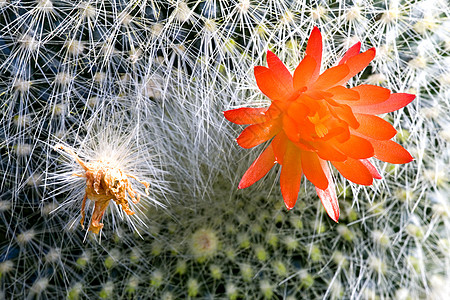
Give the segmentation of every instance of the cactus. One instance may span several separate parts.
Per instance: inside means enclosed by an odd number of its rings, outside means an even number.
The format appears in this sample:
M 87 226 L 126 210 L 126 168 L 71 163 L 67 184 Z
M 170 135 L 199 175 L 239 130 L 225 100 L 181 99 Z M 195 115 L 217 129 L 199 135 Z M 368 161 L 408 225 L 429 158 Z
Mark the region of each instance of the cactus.
M 31 2 L 0 0 L 0 64 L 2 72 L 0 88 L 0 298 L 82 299 L 87 298 L 152 298 L 156 299 L 205 298 L 245 299 L 324 299 L 441 299 L 447 295 L 450 270 L 449 174 L 446 167 L 450 162 L 448 54 L 450 50 L 449 20 L 450 8 L 444 0 L 409 1 L 266 1 L 238 0 L 198 1 L 75 1 L 39 0 Z M 238 181 L 260 150 L 242 151 L 233 141 L 240 129 L 225 122 L 221 112 L 233 108 L 268 104 L 259 91 L 252 72 L 254 65 L 264 65 L 266 50 L 271 49 L 293 71 L 305 50 L 307 37 L 314 25 L 319 27 L 324 37 L 324 64 L 331 67 L 355 41 L 377 49 L 376 59 L 349 84 L 379 84 L 397 92 L 416 93 L 417 102 L 384 117 L 400 129 L 395 140 L 409 150 L 416 161 L 406 165 L 376 164 L 384 178 L 371 187 L 362 188 L 339 178 L 336 182 L 341 209 L 340 224 L 328 220 L 310 185 L 302 182 L 301 195 L 294 209 L 287 212 L 276 183 L 279 179 L 275 171 L 247 190 L 237 190 Z M 138 203 L 128 202 L 134 215 L 125 214 L 113 200 L 103 214 L 104 227 L 97 234 L 80 228 L 81 207 L 87 181 L 74 175 L 82 169 L 71 154 L 53 149 L 59 143 L 88 163 L 107 156 L 120 163 L 122 172 L 149 183 L 149 196 L 136 179 L 129 178 L 132 187 L 142 197 Z M 93 208 L 93 198 L 86 203 L 86 219 Z

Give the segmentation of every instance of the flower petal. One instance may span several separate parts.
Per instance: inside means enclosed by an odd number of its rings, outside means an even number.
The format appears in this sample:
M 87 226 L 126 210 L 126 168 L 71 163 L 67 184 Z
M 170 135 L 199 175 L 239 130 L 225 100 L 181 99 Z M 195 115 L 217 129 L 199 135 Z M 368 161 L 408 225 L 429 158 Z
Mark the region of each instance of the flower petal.
M 262 108 L 241 108 L 229 110 L 223 112 L 226 119 L 231 122 L 237 124 L 241 125 L 254 124 L 261 123 L 266 121 L 266 117 L 264 114 L 268 109 L 268 107 L 264 107 Z
M 315 149 L 317 149 L 317 153 L 320 158 L 325 160 L 332 161 L 345 161 L 348 157 L 332 146 L 332 144 L 326 142 L 318 141 L 319 142 L 312 143 Z
M 348 49 L 344 56 L 342 58 L 339 63 L 339 65 L 344 64 L 350 58 L 354 56 L 355 56 L 360 53 L 361 43 L 362 42 L 359 42 L 357 43 Z
M 340 143 L 343 143 L 349 139 L 350 139 L 350 131 L 348 127 L 349 126 L 344 126 L 346 127 L 340 127 L 342 128 L 341 132 L 337 135 L 335 136 L 335 140 Z
M 389 140 L 381 141 L 370 139 L 374 149 L 374 156 L 378 159 L 382 161 L 387 162 L 394 164 L 403 164 L 411 162 L 413 159 L 409 152 L 396 142 Z
M 321 106 L 320 107 L 320 102 L 306 94 L 305 92 L 298 97 L 296 101 L 298 101 L 307 106 L 308 109 L 312 112 L 314 112 L 320 110 Z M 323 99 L 322 97 L 319 99 Z
M 259 156 L 252 164 L 247 170 L 244 174 L 238 186 L 239 189 L 247 188 L 259 180 L 266 175 L 275 164 L 275 157 L 271 146 L 269 145 Z
M 264 114 L 268 119 L 274 119 L 279 117 L 283 112 L 285 108 L 286 106 L 287 108 L 287 104 L 286 102 L 278 101 L 272 101 L 272 103 Z
M 280 179 L 280 186 L 284 201 L 286 206 L 289 210 L 294 207 L 298 197 L 298 193 L 300 188 L 302 172 L 302 158 L 300 153 L 301 151 L 297 148 L 293 144 L 289 143 L 286 150 L 284 157 L 284 162 L 281 170 Z
M 355 114 L 355 116 L 360 125 L 355 131 L 365 136 L 378 140 L 388 140 L 394 137 L 397 132 L 393 126 L 388 122 L 377 116 L 372 115 L 360 114 Z
M 351 108 L 347 105 L 343 104 L 338 107 L 333 107 L 334 112 L 337 114 L 338 118 L 345 122 L 350 126 L 353 128 L 358 128 L 360 125 L 354 115 Z
M 236 140 L 239 145 L 244 148 L 251 148 L 260 144 L 272 138 L 276 134 L 278 133 L 281 128 L 279 125 L 279 120 L 278 119 L 274 120 L 270 120 L 264 123 L 257 124 L 246 127 Z
M 349 67 L 350 71 L 348 75 L 343 79 L 335 85 L 341 85 L 346 84 L 348 80 L 367 67 L 370 62 L 372 61 L 375 56 L 376 50 L 375 52 L 375 48 L 372 48 L 364 52 L 351 57 L 347 60 L 345 64 Z
M 280 83 L 271 69 L 261 66 L 256 66 L 254 69 L 254 73 L 258 87 L 266 96 L 273 100 L 284 100 L 289 97 L 290 91 L 286 89 L 284 85 Z
M 364 185 L 371 185 L 373 181 L 373 178 L 370 172 L 362 162 L 355 159 L 349 158 L 343 162 L 332 162 L 333 166 L 338 170 L 340 174 L 349 180 L 357 184 Z
M 315 60 L 316 64 L 315 69 L 312 75 L 311 80 L 313 82 L 316 80 L 320 72 L 321 63 L 322 59 L 322 38 L 320 30 L 315 26 L 312 31 L 307 44 L 306 50 L 306 54 L 311 56 Z
M 350 135 L 350 138 L 346 141 L 342 143 L 335 143 L 336 148 L 348 156 L 352 158 L 358 159 L 362 159 L 372 157 L 374 154 L 374 148 L 371 143 L 366 139 L 354 135 Z
M 307 151 L 315 151 L 315 150 L 310 144 L 310 142 L 300 139 L 300 141 L 298 142 L 293 142 L 293 144 L 299 148 L 299 149 Z
M 300 140 L 300 136 L 298 127 L 294 120 L 286 114 L 285 114 L 282 121 L 283 129 L 284 132 L 289 139 L 294 142 L 298 142 Z
M 381 103 L 377 104 L 362 106 L 356 106 L 352 108 L 355 113 L 376 114 L 380 114 L 392 112 L 397 110 L 405 106 L 411 102 L 415 99 L 415 95 L 411 94 L 403 93 L 395 93 L 390 95 L 390 97 L 385 101 Z
M 381 175 L 379 173 L 375 167 L 368 161 L 370 160 L 364 159 L 359 160 L 364 164 L 371 174 L 373 178 L 378 179 L 382 179 Z
M 318 155 L 314 152 L 308 151 L 302 151 L 301 156 L 302 154 L 302 168 L 305 175 L 310 182 L 320 189 L 325 190 L 328 186 L 328 181 L 321 166 Z
M 342 64 L 344 65 L 339 65 L 326 70 L 319 76 L 316 82 L 312 85 L 312 89 L 319 90 L 326 90 L 334 86 L 349 74 L 350 70 L 346 64 Z
M 341 86 L 336 86 L 332 88 L 327 90 L 327 92 L 332 94 L 332 99 L 335 100 L 355 101 L 360 99 L 360 96 L 358 92 L 348 88 Z
M 298 120 L 304 120 L 307 116 L 310 111 L 310 109 L 303 103 L 299 101 L 295 101 L 291 103 L 287 111 L 287 114 L 292 118 Z M 303 96 L 302 99 L 304 98 Z
M 271 144 L 276 161 L 278 163 L 281 165 L 283 164 L 283 159 L 287 148 L 288 142 L 289 142 L 287 136 L 283 133 L 285 132 L 280 132 L 280 133 L 276 135 Z
M 320 159 L 320 163 L 328 182 L 328 186 L 325 191 L 316 187 L 316 191 L 322 203 L 322 204 L 330 218 L 337 223 L 339 218 L 339 205 L 336 194 L 334 181 L 326 161 Z
M 316 90 L 308 90 L 301 95 L 302 96 L 306 95 L 308 96 L 315 100 L 321 100 L 326 98 L 330 98 L 334 95 L 332 94 L 327 92 Z
M 352 101 L 351 103 L 347 103 L 353 106 L 370 105 L 374 104 L 378 104 L 388 100 L 391 95 L 390 90 L 379 86 L 371 85 L 359 85 L 350 89 L 359 93 L 360 97 L 359 101 Z
M 337 138 L 338 137 L 342 134 L 345 134 L 346 131 L 348 131 L 348 126 L 337 126 L 335 127 L 331 127 L 326 135 L 320 139 L 322 141 L 326 141 L 331 139 L 335 137 Z M 349 133 L 348 136 L 349 138 Z
M 280 84 L 282 84 L 286 90 L 290 93 L 294 92 L 293 87 L 293 78 L 291 74 L 284 64 L 283 63 L 273 52 L 269 51 L 267 51 L 267 61 L 269 69 L 272 70 L 273 73 Z
M 294 90 L 298 90 L 310 84 L 312 76 L 315 71 L 317 64 L 315 60 L 312 56 L 308 55 L 306 55 L 302 61 L 301 61 L 297 67 L 294 72 L 293 81 Z

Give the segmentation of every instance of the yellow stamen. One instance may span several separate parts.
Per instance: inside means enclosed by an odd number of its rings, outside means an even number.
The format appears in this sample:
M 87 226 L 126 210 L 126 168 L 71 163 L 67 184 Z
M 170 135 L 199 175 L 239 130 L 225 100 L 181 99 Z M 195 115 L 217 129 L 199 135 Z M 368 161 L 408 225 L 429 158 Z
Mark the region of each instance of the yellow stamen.
M 318 137 L 323 138 L 328 132 L 328 128 L 324 125 L 324 121 L 325 121 L 331 117 L 328 115 L 327 115 L 322 118 L 321 119 L 319 115 L 317 111 L 314 116 L 308 116 L 309 121 L 315 125 L 315 131 Z

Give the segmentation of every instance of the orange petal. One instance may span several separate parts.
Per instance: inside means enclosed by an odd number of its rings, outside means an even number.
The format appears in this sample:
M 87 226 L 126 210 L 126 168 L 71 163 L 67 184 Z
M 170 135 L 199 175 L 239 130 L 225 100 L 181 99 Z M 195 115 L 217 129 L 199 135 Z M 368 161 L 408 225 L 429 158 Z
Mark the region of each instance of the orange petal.
M 340 174 L 349 180 L 357 184 L 364 185 L 371 185 L 373 181 L 373 178 L 371 174 L 364 164 L 360 161 L 349 157 L 346 161 L 342 162 L 331 162 L 334 166 L 339 172 Z
M 223 112 L 226 119 L 231 122 L 237 124 L 241 125 L 254 124 L 265 122 L 266 118 L 264 114 L 269 108 L 265 107 L 263 108 L 241 108 L 225 111 Z
M 335 100 L 355 101 L 360 99 L 360 96 L 358 92 L 348 88 L 341 86 L 336 86 L 332 88 L 327 90 L 327 92 L 332 94 L 332 98 Z
M 397 132 L 393 126 L 388 122 L 379 117 L 373 115 L 359 114 L 354 114 L 360 125 L 356 130 L 356 131 L 361 134 L 377 140 L 388 140 L 395 136 Z
M 308 151 L 302 151 L 301 156 L 302 154 L 302 168 L 304 173 L 308 180 L 312 183 L 318 188 L 324 190 L 328 187 L 328 181 L 321 166 L 318 155 L 314 152 Z
M 298 142 L 300 138 L 299 130 L 297 125 L 294 120 L 287 115 L 284 115 L 282 120 L 283 130 L 286 135 L 290 140 L 294 142 Z
M 326 102 L 335 107 L 338 107 L 342 105 L 331 98 L 326 97 L 325 100 Z
M 308 90 L 301 95 L 304 96 L 306 95 L 312 98 L 313 99 L 317 100 L 321 100 L 326 98 L 330 98 L 334 95 L 332 94 L 327 92 L 316 90 Z
M 350 126 L 353 128 L 358 128 L 360 125 L 354 115 L 351 108 L 347 105 L 341 105 L 338 107 L 333 107 L 334 112 L 337 114 L 338 118 L 345 122 Z
M 381 103 L 385 101 L 389 98 L 391 94 L 390 90 L 379 86 L 371 85 L 359 85 L 350 89 L 359 93 L 360 97 L 359 101 L 353 101 L 349 103 L 352 107 L 354 106 L 369 105 Z
M 332 161 L 345 161 L 348 157 L 332 146 L 332 144 L 325 142 L 319 141 L 314 143 L 313 144 L 314 148 L 317 149 L 317 153 L 320 158 L 325 160 Z
M 316 80 L 320 72 L 321 63 L 322 57 L 322 37 L 320 31 L 318 27 L 314 27 L 309 38 L 306 49 L 306 54 L 311 56 L 315 60 L 316 64 L 315 69 L 312 75 L 311 80 L 313 82 Z
M 390 140 L 380 141 L 371 139 L 371 142 L 373 146 L 375 155 L 374 156 L 378 159 L 382 161 L 387 162 L 394 164 L 403 164 L 411 162 L 413 159 L 409 152 L 396 142 Z
M 395 111 L 405 106 L 411 102 L 415 99 L 415 95 L 411 94 L 403 93 L 395 93 L 390 95 L 390 97 L 384 102 L 378 104 L 362 106 L 356 106 L 352 108 L 355 113 L 376 114 L 381 114 Z
M 374 154 L 374 148 L 371 143 L 366 139 L 353 135 L 351 135 L 349 139 L 342 143 L 335 143 L 336 148 L 348 156 L 352 158 L 358 159 L 362 159 L 372 157 Z
M 286 102 L 278 101 L 272 101 L 272 102 L 268 109 L 264 114 L 267 118 L 272 119 L 274 119 L 280 116 L 288 105 Z
M 281 165 L 283 164 L 283 160 L 287 147 L 289 141 L 287 137 L 284 133 L 285 132 L 280 132 L 280 133 L 276 135 L 271 144 L 276 161 L 278 163 Z
M 350 131 L 348 127 L 349 126 L 344 126 L 346 127 L 340 127 L 344 129 L 336 136 L 336 141 L 340 143 L 342 143 L 350 139 Z
M 350 58 L 354 56 L 355 56 L 360 53 L 361 42 L 358 42 L 350 48 L 349 48 L 341 60 L 340 59 L 339 65 L 344 64 Z
M 314 112 L 320 110 L 321 106 L 320 107 L 320 102 L 303 93 L 297 100 L 298 101 L 307 106 L 310 111 Z M 322 97 L 321 98 L 322 100 Z
M 306 55 L 302 61 L 299 64 L 294 72 L 293 82 L 294 90 L 299 90 L 304 87 L 309 85 L 312 76 L 315 71 L 317 64 L 313 57 L 308 55 Z
M 346 83 L 351 78 L 368 66 L 368 64 L 372 61 L 375 56 L 376 50 L 375 52 L 375 48 L 372 48 L 364 52 L 351 57 L 347 60 L 345 64 L 349 67 L 350 71 L 348 75 L 342 80 L 335 85 L 342 85 Z
M 273 100 L 285 100 L 290 96 L 290 91 L 286 89 L 284 85 L 280 83 L 271 69 L 261 66 L 256 66 L 254 69 L 254 73 L 258 87 L 266 96 Z
M 334 86 L 344 78 L 347 76 L 350 71 L 350 70 L 346 64 L 342 64 L 344 65 L 339 65 L 326 70 L 318 77 L 317 81 L 313 83 L 312 88 L 312 89 L 321 90 L 326 90 Z
M 307 151 L 315 151 L 315 149 L 311 146 L 310 142 L 309 142 L 305 140 L 301 139 L 300 140 L 299 142 L 293 142 L 293 144 L 299 148 L 299 149 Z
M 304 120 L 310 111 L 310 109 L 303 103 L 299 101 L 294 101 L 296 102 L 292 102 L 287 111 L 288 115 L 292 118 L 296 120 Z
M 373 178 L 378 179 L 382 179 L 381 175 L 379 173 L 375 167 L 366 159 L 361 159 L 360 161 L 364 164 L 371 174 Z
M 271 146 L 269 145 L 259 156 L 252 164 L 247 170 L 244 174 L 238 186 L 239 189 L 247 188 L 265 176 L 274 165 L 275 163 L 275 157 Z
M 298 197 L 298 193 L 300 188 L 302 172 L 302 164 L 301 151 L 297 148 L 293 144 L 289 143 L 286 150 L 284 157 L 284 162 L 281 170 L 280 179 L 280 186 L 284 201 L 286 206 L 289 210 L 294 207 Z
M 323 141 L 327 141 L 334 137 L 337 137 L 347 131 L 348 131 L 348 125 L 347 128 L 346 128 L 342 126 L 338 126 L 336 127 L 331 127 L 326 135 L 319 140 Z
M 267 61 L 269 69 L 271 69 L 274 75 L 280 84 L 282 84 L 286 90 L 290 93 L 294 92 L 293 87 L 293 78 L 291 74 L 284 64 L 283 63 L 273 52 L 269 51 L 267 51 Z
M 260 144 L 272 138 L 276 134 L 278 133 L 281 128 L 278 120 L 269 120 L 268 122 L 247 126 L 243 131 L 236 140 L 239 145 L 244 148 L 251 148 Z
M 328 166 L 327 162 L 323 160 L 320 160 L 320 164 L 328 181 L 328 186 L 326 190 L 323 190 L 316 187 L 316 191 L 322 203 L 322 204 L 330 218 L 336 222 L 338 222 L 340 212 L 339 211 L 339 205 L 336 194 L 334 181 Z

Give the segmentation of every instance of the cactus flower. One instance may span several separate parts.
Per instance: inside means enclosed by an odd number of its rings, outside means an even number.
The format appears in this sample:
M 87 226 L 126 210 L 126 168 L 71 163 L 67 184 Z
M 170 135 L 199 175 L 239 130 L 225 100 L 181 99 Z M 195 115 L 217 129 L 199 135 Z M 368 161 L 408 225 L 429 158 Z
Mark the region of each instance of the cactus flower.
M 302 175 L 313 183 L 324 207 L 330 217 L 337 223 L 339 216 L 339 207 L 335 187 L 329 166 L 329 162 L 347 179 L 357 184 L 371 185 L 374 179 L 381 179 L 380 175 L 368 159 L 374 157 L 382 161 L 397 164 L 404 164 L 413 160 L 412 156 L 402 146 L 391 140 L 397 132 L 391 124 L 376 115 L 395 111 L 407 105 L 414 99 L 415 95 L 403 93 L 393 93 L 388 89 L 378 86 L 364 84 L 350 88 L 346 86 L 348 80 L 364 69 L 375 58 L 375 47 L 360 53 L 361 43 L 357 43 L 349 49 L 337 65 L 320 73 L 322 54 L 322 37 L 318 28 L 314 26 L 308 42 L 305 56 L 292 74 L 274 53 L 267 51 L 267 61 L 268 67 L 256 66 L 254 72 L 259 89 L 271 100 L 271 106 L 259 108 L 247 107 L 224 111 L 225 118 L 235 124 L 248 125 L 238 137 L 237 142 L 242 148 L 251 148 L 270 140 L 270 143 L 243 175 L 238 187 L 242 189 L 250 186 L 263 177 L 277 163 L 281 165 L 280 184 L 282 195 L 287 209 L 292 209 L 297 201 Z

